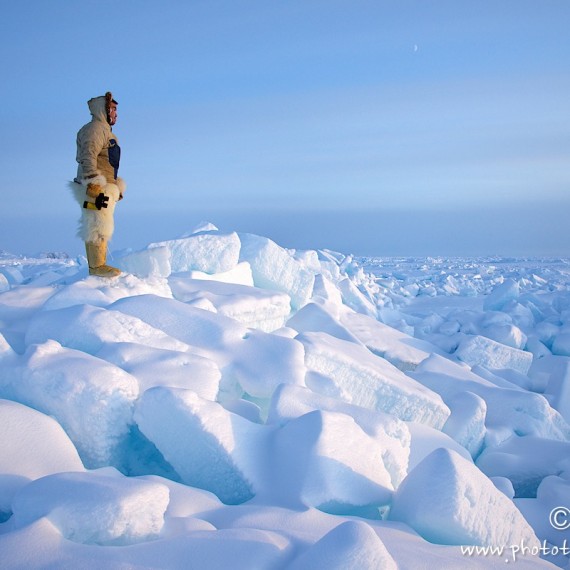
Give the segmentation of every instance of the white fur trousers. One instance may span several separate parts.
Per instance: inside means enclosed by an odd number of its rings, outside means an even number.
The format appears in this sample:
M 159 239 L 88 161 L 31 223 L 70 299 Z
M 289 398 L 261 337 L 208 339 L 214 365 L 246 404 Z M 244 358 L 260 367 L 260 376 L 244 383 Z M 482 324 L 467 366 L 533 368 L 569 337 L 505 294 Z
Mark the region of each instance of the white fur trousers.
M 103 193 L 109 198 L 107 202 L 107 208 L 103 208 L 99 210 L 88 209 L 83 207 L 85 201 L 93 203 L 96 201 L 86 195 L 86 186 L 75 182 L 70 182 L 69 186 L 73 193 L 75 199 L 79 204 L 81 208 L 81 216 L 77 233 L 78 237 L 85 242 L 94 243 L 99 243 L 110 240 L 114 231 L 114 209 L 121 193 L 117 184 L 109 183 L 103 186 Z M 118 185 L 122 182 L 118 180 Z

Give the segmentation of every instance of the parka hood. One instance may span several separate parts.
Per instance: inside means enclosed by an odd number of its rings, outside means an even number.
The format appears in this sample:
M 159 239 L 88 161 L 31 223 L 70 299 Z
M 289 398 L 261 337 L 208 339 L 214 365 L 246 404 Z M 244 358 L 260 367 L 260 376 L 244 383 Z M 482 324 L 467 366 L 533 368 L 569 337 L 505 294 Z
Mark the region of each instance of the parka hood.
M 108 124 L 108 112 L 109 106 L 111 102 L 118 104 L 113 98 L 111 92 L 107 92 L 104 96 L 100 96 L 93 98 L 88 101 L 88 105 L 90 112 L 94 119 L 101 121 L 104 123 Z

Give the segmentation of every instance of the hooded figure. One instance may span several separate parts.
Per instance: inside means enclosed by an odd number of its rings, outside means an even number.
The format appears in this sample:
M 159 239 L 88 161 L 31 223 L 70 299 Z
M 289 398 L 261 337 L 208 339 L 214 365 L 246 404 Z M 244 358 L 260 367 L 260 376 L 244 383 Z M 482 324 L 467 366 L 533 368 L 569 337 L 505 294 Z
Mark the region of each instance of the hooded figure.
M 82 214 L 77 235 L 85 242 L 90 274 L 105 277 L 112 277 L 120 274 L 119 269 L 106 265 L 107 245 L 113 234 L 114 228 L 113 214 L 116 203 L 122 198 L 127 185 L 118 175 L 120 156 L 120 149 L 117 138 L 111 130 L 116 121 L 117 115 L 116 110 L 117 104 L 110 91 L 104 95 L 88 100 L 88 105 L 93 119 L 81 128 L 77 134 L 77 152 L 76 159 L 78 163 L 77 176 L 70 185 L 76 199 L 80 205 Z

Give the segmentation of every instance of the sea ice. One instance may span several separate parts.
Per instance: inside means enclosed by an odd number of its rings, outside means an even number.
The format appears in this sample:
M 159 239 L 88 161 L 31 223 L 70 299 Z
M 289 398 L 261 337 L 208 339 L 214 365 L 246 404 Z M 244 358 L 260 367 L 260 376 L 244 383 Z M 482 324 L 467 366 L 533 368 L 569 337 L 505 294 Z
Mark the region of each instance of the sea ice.
M 341 323 L 375 354 L 387 360 L 402 371 L 414 370 L 417 366 L 431 354 L 444 354 L 441 350 L 434 345 L 426 341 L 418 339 L 367 316 L 353 312 L 345 311 L 341 316 Z
M 122 299 L 113 304 L 109 309 L 134 318 L 148 324 L 155 330 L 161 331 L 167 338 L 178 339 L 180 346 L 158 346 L 158 348 L 169 348 L 175 350 L 186 350 L 190 346 L 202 348 L 212 352 L 228 349 L 232 343 L 243 338 L 248 332 L 247 328 L 234 320 L 205 310 L 193 307 L 175 299 L 168 299 L 152 295 L 142 295 L 138 296 Z
M 413 469 L 395 493 L 389 517 L 393 520 L 405 522 L 430 542 L 441 544 L 499 546 L 524 544 L 530 548 L 539 546 L 539 542 L 530 526 L 512 502 L 494 486 L 492 482 L 471 463 L 453 451 L 441 448 L 432 453 Z
M 218 394 L 221 377 L 221 373 L 216 363 L 210 359 L 190 352 L 185 352 L 156 348 L 133 343 L 118 343 L 106 345 L 96 353 L 96 356 L 121 368 L 137 379 L 141 393 L 154 386 L 162 386 L 186 388 L 192 390 L 205 399 L 215 400 Z
M 134 402 L 138 398 L 139 391 L 136 379 L 119 368 L 83 352 L 63 347 L 55 341 L 49 340 L 43 344 L 30 347 L 11 369 L 11 381 L 1 389 L 5 396 L 32 407 L 46 414 L 54 416 L 66 431 L 76 447 L 85 465 L 90 468 L 120 463 L 119 448 L 129 430 Z
M 525 374 L 529 371 L 533 358 L 532 354 L 519 349 L 510 347 L 480 335 L 466 336 L 461 342 L 455 353 L 455 356 L 471 366 L 478 365 L 483 365 L 488 368 L 511 368 Z
M 215 230 L 199 232 L 183 238 L 149 244 L 149 249 L 164 247 L 170 252 L 170 264 L 172 273 L 196 270 L 211 274 L 229 271 L 237 265 L 241 246 L 240 239 L 236 232 L 224 233 Z
M 388 504 L 391 498 L 393 488 L 390 475 L 383 463 L 381 447 L 375 439 L 367 435 L 349 415 L 318 410 L 292 420 L 277 430 L 272 442 L 272 452 L 274 472 L 271 478 L 273 484 L 285 494 L 289 504 L 295 504 L 299 499 L 305 506 L 312 506 L 334 514 L 352 514 L 379 519 L 378 507 Z
M 329 570 L 397 570 L 398 566 L 378 536 L 366 523 L 358 521 L 348 521 L 338 525 L 328 533 L 289 565 L 290 570 L 313 570 L 317 568 L 325 568 Z
M 121 252 L 113 262 L 116 266 L 123 271 L 137 276 L 141 278 L 149 278 L 153 277 L 160 278 L 166 278 L 172 273 L 171 262 L 171 251 L 166 245 L 160 246 L 156 245 L 155 247 L 150 247 L 137 251 Z
M 0 522 L 11 513 L 11 502 L 16 491 L 34 479 L 62 471 L 83 471 L 84 467 L 75 447 L 59 423 L 53 418 L 19 403 L 7 400 L 0 400 L 0 431 L 2 435 L 0 442 Z
M 135 413 L 135 420 L 143 434 L 152 441 L 186 484 L 211 491 L 227 504 L 237 504 L 246 501 L 254 496 L 258 487 L 259 477 L 258 471 L 262 465 L 259 456 L 263 449 L 269 428 L 251 422 L 226 410 L 219 404 L 202 399 L 195 392 L 188 390 L 158 387 L 147 390 L 139 400 Z
M 117 310 L 100 308 L 89 305 L 76 305 L 71 307 L 57 310 L 40 312 L 32 318 L 26 333 L 25 340 L 27 345 L 45 342 L 50 339 L 56 340 L 65 346 L 91 354 L 98 352 L 106 343 L 127 342 L 132 342 L 152 347 L 185 351 L 188 347 L 184 343 L 153 327 L 140 319 Z M 148 296 L 144 295 L 126 299 L 126 300 L 146 298 Z
M 504 433 L 503 439 L 513 435 L 533 435 L 550 439 L 565 441 L 570 438 L 570 427 L 559 414 L 549 404 L 543 395 L 516 388 L 501 388 L 470 371 L 467 367 L 436 355 L 432 355 L 427 359 L 414 371 L 409 373 L 414 379 L 438 393 L 446 401 L 461 393 L 468 391 L 478 395 L 486 402 L 487 411 L 485 424 L 487 428 L 486 445 L 491 444 L 490 432 Z
M 384 359 L 373 354 L 364 347 L 333 337 L 325 333 L 303 333 L 297 337 L 305 346 L 305 362 L 308 370 L 317 373 L 331 382 L 331 393 L 326 394 L 369 409 L 386 412 L 404 420 L 425 423 L 439 429 L 443 426 L 450 412 L 438 394 L 417 383 Z
M 316 393 L 306 388 L 282 384 L 274 393 L 269 411 L 268 420 L 269 424 L 283 425 L 291 420 L 302 416 L 310 412 L 320 410 L 345 414 L 353 418 L 368 436 L 376 440 L 381 452 L 383 465 L 389 473 L 393 489 L 399 485 L 407 473 L 410 450 L 410 434 L 407 423 L 402 421 L 391 415 L 367 409 Z
M 518 282 L 511 279 L 506 279 L 504 282 L 498 285 L 492 290 L 490 294 L 485 297 L 484 305 L 483 307 L 485 311 L 492 310 L 500 311 L 509 302 L 518 298 L 520 294 L 520 287 Z
M 286 325 L 300 332 L 325 332 L 337 338 L 361 345 L 364 344 L 334 317 L 327 309 L 325 305 L 313 302 L 309 302 L 292 316 L 288 321 Z
M 297 309 L 307 303 L 313 291 L 315 274 L 295 259 L 285 250 L 269 239 L 251 234 L 240 234 L 242 245 L 240 253 L 240 261 L 248 261 L 251 267 L 255 285 L 262 288 L 285 292 L 290 296 L 292 308 Z
M 458 393 L 450 397 L 445 401 L 451 410 L 451 414 L 443 427 L 442 431 L 447 434 L 469 451 L 472 457 L 477 457 L 482 450 L 484 445 L 486 430 L 485 422 L 487 410 L 487 406 L 485 400 L 476 394 L 468 391 Z
M 255 328 L 269 332 L 281 328 L 291 312 L 290 297 L 284 293 L 266 290 L 251 286 L 207 280 L 191 279 L 184 275 L 171 276 L 169 283 L 174 297 L 183 302 L 194 302 L 201 299 L 206 299 L 212 303 L 217 313 L 236 320 L 248 327 Z
M 226 382 L 233 380 L 250 396 L 260 401 L 260 405 L 264 406 L 266 400 L 268 401 L 277 387 L 281 384 L 304 386 L 306 370 L 304 358 L 304 348 L 302 343 L 297 340 L 283 336 L 270 334 L 255 330 L 251 330 L 240 343 L 236 343 L 233 353 L 233 359 L 224 371 Z
M 517 497 L 532 497 L 536 496 L 537 489 L 543 479 L 550 475 L 559 475 L 564 469 L 566 463 L 570 457 L 570 442 L 549 440 L 534 436 L 518 437 L 514 436 L 497 446 L 486 448 L 476 461 L 477 466 L 486 474 L 491 477 L 500 476 L 507 477 L 513 484 Z
M 52 474 L 31 482 L 20 490 L 13 500 L 13 524 L 16 529 L 24 527 L 43 517 L 47 518 L 61 533 L 66 539 L 81 543 L 105 545 L 126 545 L 157 538 L 164 523 L 164 516 L 169 500 L 169 488 L 159 483 L 126 477 L 108 467 L 94 471 Z

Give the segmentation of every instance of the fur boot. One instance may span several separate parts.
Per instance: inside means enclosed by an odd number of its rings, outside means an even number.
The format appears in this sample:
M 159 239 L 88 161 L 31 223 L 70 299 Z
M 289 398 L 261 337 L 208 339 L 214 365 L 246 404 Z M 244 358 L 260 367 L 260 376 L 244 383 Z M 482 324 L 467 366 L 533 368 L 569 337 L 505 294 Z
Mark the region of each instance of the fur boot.
M 101 242 L 94 243 L 86 242 L 86 252 L 89 268 L 89 274 L 102 277 L 113 277 L 117 276 L 122 272 L 118 269 L 110 266 L 106 264 L 107 246 L 107 241 L 99 241 Z

